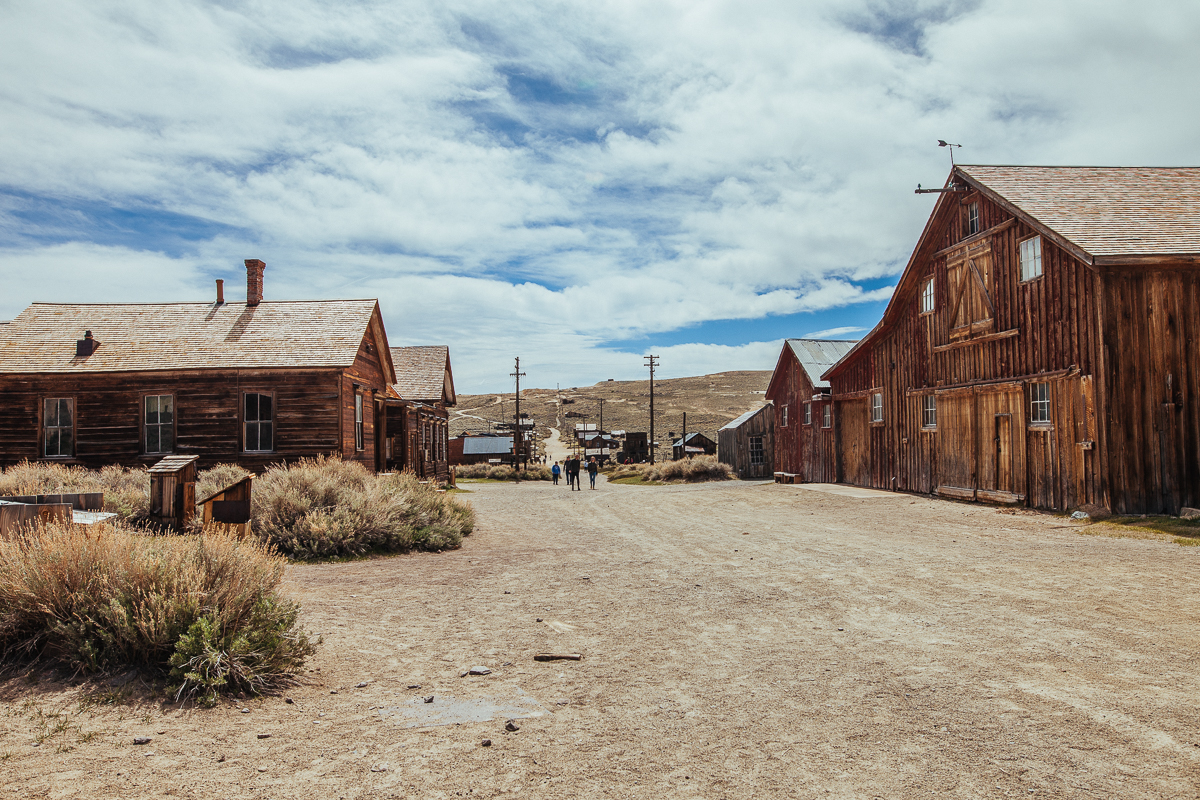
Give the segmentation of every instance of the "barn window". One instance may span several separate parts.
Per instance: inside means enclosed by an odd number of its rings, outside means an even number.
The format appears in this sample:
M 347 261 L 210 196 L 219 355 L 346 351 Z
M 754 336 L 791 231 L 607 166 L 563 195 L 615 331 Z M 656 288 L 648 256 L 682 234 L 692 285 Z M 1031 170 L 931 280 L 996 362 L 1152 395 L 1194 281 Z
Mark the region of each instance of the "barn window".
M 937 424 L 937 414 L 936 397 L 932 394 L 923 396 L 922 409 L 922 427 L 927 428 L 935 428 Z
M 883 422 L 883 410 L 882 393 L 873 393 L 871 396 L 871 414 L 870 418 L 871 422 Z
M 764 459 L 763 436 L 749 436 L 749 461 L 751 465 L 760 465 L 764 463 Z
M 268 452 L 273 450 L 273 398 L 270 394 L 260 393 L 245 393 L 244 398 L 244 417 L 245 439 L 244 450 L 248 452 Z
M 972 235 L 980 232 L 980 225 L 979 206 L 978 201 L 967 205 L 966 230 L 966 235 Z
M 831 404 L 826 403 L 822 408 L 822 428 L 831 428 Z
M 930 277 L 925 283 L 923 289 L 921 299 L 921 314 L 930 313 L 934 311 L 935 292 L 934 285 L 934 278 Z
M 1026 281 L 1043 275 L 1041 239 L 1038 235 L 1020 242 L 1019 247 L 1019 253 L 1021 280 Z
M 1049 388 L 1048 383 L 1030 383 L 1030 422 L 1037 423 L 1051 423 L 1050 409 Z
M 781 408 L 781 427 L 787 427 L 788 423 L 788 407 L 785 403 Z
M 49 398 L 44 400 L 43 432 L 44 452 L 45 457 L 55 457 L 72 456 L 74 452 L 74 418 L 73 399 L 65 398 Z
M 154 395 L 145 397 L 144 421 L 145 429 L 145 453 L 149 454 L 172 453 L 174 443 L 174 428 L 173 395 Z
M 355 448 L 360 451 L 364 449 L 364 425 L 363 402 L 363 396 L 361 391 L 355 393 L 355 420 L 354 424 L 355 442 Z
M 811 402 L 804 402 L 804 425 L 811 425 L 812 421 Z

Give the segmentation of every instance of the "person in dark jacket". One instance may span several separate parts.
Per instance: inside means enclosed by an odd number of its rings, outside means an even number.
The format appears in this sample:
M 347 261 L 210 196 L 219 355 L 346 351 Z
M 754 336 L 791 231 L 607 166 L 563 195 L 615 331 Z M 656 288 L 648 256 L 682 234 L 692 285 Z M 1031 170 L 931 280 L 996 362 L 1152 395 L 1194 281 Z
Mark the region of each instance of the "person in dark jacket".
M 594 456 L 589 459 L 587 466 L 587 470 L 589 475 L 590 487 L 593 491 L 596 487 L 595 484 L 599 466 L 595 457 Z
M 581 490 L 580 481 L 580 461 L 577 456 L 573 456 L 568 462 L 567 468 L 572 490 Z

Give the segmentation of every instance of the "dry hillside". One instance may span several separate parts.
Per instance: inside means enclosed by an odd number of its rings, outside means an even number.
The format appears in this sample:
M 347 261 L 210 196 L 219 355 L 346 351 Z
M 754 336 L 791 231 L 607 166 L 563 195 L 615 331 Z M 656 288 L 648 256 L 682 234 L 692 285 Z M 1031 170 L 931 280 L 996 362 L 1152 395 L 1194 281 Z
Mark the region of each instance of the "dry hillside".
M 702 376 L 672 379 L 655 379 L 655 423 L 657 440 L 665 446 L 672 431 L 677 435 L 682 431 L 682 415 L 686 411 L 688 432 L 699 431 L 715 441 L 717 430 L 729 421 L 764 402 L 764 394 L 771 375 L 771 371 L 735 371 Z M 545 434 L 549 427 L 570 427 L 579 422 L 600 423 L 601 404 L 603 408 L 603 428 L 611 430 L 647 431 L 649 424 L 649 380 L 635 381 L 603 381 L 592 386 L 555 389 L 522 389 L 521 410 L 535 420 L 540 433 Z M 514 397 L 510 394 L 460 395 L 451 417 L 451 436 L 465 431 L 487 432 L 493 422 L 512 421 Z

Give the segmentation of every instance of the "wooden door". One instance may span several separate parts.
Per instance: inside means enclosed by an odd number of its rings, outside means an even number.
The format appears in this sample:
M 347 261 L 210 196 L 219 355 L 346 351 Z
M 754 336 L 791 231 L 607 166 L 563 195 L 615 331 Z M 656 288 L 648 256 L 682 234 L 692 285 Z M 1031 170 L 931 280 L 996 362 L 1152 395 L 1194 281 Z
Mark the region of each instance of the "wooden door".
M 978 416 L 977 425 L 980 435 L 978 444 L 977 499 L 1003 503 L 1016 503 L 1024 500 L 1025 452 L 1023 426 L 1023 395 L 1019 387 L 1010 386 L 990 387 L 976 396 L 976 407 Z
M 961 392 L 953 394 L 937 395 L 938 413 L 938 493 L 947 496 L 971 500 L 975 499 L 978 447 L 976 431 L 975 396 L 970 392 Z
M 845 401 L 839 404 L 837 422 L 840 428 L 840 443 L 842 459 L 842 482 L 867 487 L 870 483 L 870 429 L 868 419 L 868 404 L 866 399 Z

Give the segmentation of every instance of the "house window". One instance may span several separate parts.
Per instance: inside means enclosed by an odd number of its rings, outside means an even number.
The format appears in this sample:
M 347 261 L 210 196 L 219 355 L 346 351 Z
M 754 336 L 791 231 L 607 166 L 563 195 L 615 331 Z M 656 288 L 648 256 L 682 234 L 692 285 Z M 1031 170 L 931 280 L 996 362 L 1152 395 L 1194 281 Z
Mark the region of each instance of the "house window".
M 831 428 L 831 404 L 826 403 L 822 408 L 822 428 Z
M 934 312 L 935 291 L 934 284 L 934 278 L 930 277 L 925 283 L 923 289 L 921 297 L 921 313 L 924 314 Z
M 244 420 L 245 438 L 244 451 L 249 452 L 269 452 L 273 450 L 273 398 L 271 394 L 253 393 L 245 393 L 244 398 Z
M 749 439 L 749 461 L 751 465 L 760 465 L 764 463 L 764 459 L 763 436 L 751 436 Z
M 1026 281 L 1043 275 L 1041 239 L 1038 235 L 1020 242 L 1019 247 L 1019 255 L 1021 280 Z
M 168 395 L 145 396 L 144 422 L 145 430 L 145 454 L 173 453 L 174 439 L 173 395 Z
M 922 397 L 922 427 L 927 428 L 935 428 L 937 424 L 937 414 L 936 397 L 931 394 Z
M 364 449 L 364 430 L 363 407 L 363 395 L 360 391 L 355 393 L 355 421 L 354 425 L 355 437 L 355 449 L 360 451 Z
M 804 405 L 804 425 L 811 425 L 812 421 L 811 402 L 805 402 Z
M 74 429 L 73 399 L 65 398 L 44 399 L 43 435 L 45 457 L 61 457 L 74 455 Z
M 786 404 L 781 407 L 781 427 L 787 427 L 788 423 L 788 407 Z
M 972 235 L 980 232 L 980 227 L 979 206 L 978 201 L 967 205 L 966 230 L 966 235 Z
M 871 414 L 870 418 L 871 422 L 883 422 L 883 412 L 882 393 L 873 393 L 871 397 Z
M 1049 387 L 1048 383 L 1031 383 L 1030 388 L 1030 422 L 1037 423 L 1051 423 L 1050 410 Z

